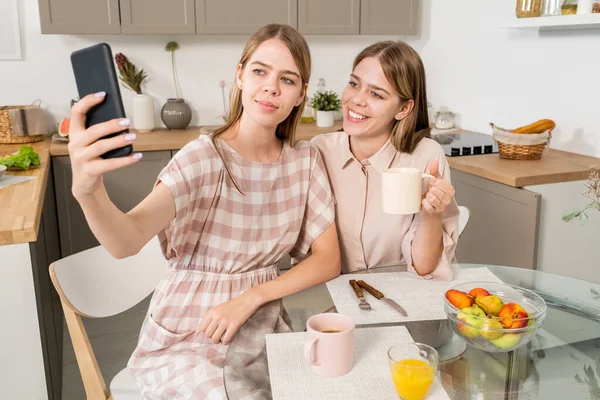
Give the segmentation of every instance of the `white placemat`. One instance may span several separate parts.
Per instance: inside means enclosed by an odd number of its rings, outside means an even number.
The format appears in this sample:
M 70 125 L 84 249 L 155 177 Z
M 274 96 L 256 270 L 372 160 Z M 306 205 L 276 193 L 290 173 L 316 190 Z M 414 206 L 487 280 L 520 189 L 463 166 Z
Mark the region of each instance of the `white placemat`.
M 444 295 L 448 289 L 460 283 L 475 281 L 482 281 L 503 282 L 486 268 L 455 268 L 454 273 L 454 280 L 450 282 L 439 281 L 430 279 L 423 279 L 410 272 L 377 273 L 361 274 L 344 274 L 326 283 L 328 289 L 338 313 L 351 317 L 357 325 L 432 320 L 443 320 L 447 318 L 444 309 Z M 362 280 L 379 290 L 386 296 L 400 304 L 406 311 L 409 316 L 405 317 L 386 304 L 365 292 L 365 299 L 372 307 L 371 311 L 360 310 L 358 306 L 358 300 L 352 288 L 348 283 L 350 279 Z
M 37 178 L 36 177 L 16 176 L 11 175 L 7 175 L 5 174 L 4 176 L 0 177 L 0 189 L 6 187 L 20 183 L 33 179 Z
M 269 370 L 273 400 L 307 400 L 332 400 L 399 399 L 391 378 L 390 368 L 387 359 L 387 351 L 394 343 L 414 342 L 405 326 L 395 327 L 361 328 L 355 330 L 355 342 L 354 365 L 351 372 L 341 377 L 324 377 L 314 374 L 304 358 L 303 349 L 307 336 L 306 332 L 267 335 L 266 340 Z M 428 400 L 450 399 L 436 377 L 429 392 Z

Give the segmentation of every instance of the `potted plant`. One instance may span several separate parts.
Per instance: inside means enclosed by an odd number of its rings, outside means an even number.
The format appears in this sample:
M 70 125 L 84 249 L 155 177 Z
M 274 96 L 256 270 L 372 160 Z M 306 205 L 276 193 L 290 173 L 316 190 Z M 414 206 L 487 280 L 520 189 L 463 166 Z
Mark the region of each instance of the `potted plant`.
M 165 50 L 171 54 L 171 62 L 173 78 L 176 96 L 175 98 L 169 98 L 161 110 L 161 118 L 166 127 L 170 129 L 185 129 L 191 121 L 192 115 L 190 107 L 186 104 L 184 99 L 179 96 L 179 91 L 176 72 L 175 61 L 175 51 L 181 48 L 177 42 L 171 41 L 165 46 Z
M 571 211 L 564 214 L 562 218 L 564 222 L 569 222 L 576 218 L 582 221 L 585 221 L 589 219 L 586 211 L 593 209 L 600 211 L 600 166 L 592 166 L 590 172 L 588 179 L 585 185 L 586 189 L 583 194 L 586 197 L 592 201 L 582 210 Z
M 152 96 L 142 93 L 142 84 L 147 81 L 147 75 L 143 69 L 138 71 L 137 67 L 122 53 L 118 53 L 115 57 L 115 61 L 119 72 L 119 77 L 124 87 L 131 90 L 137 94 L 133 99 L 133 128 L 141 132 L 148 132 L 154 130 L 154 102 Z
M 325 91 L 317 91 L 310 100 L 310 105 L 316 112 L 317 127 L 331 127 L 334 123 L 334 112 L 339 110 L 341 107 L 341 102 L 337 94 L 334 91 L 329 90 Z

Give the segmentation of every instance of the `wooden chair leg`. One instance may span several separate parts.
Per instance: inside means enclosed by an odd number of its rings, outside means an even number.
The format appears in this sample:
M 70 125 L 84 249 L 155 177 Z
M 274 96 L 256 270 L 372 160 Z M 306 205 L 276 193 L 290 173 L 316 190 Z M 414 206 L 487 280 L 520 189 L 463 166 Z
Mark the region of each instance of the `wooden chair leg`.
M 108 391 L 104 380 L 101 373 L 94 353 L 80 315 L 74 312 L 65 302 L 61 302 L 63 307 L 66 322 L 85 389 L 88 400 L 103 400 L 112 399 Z

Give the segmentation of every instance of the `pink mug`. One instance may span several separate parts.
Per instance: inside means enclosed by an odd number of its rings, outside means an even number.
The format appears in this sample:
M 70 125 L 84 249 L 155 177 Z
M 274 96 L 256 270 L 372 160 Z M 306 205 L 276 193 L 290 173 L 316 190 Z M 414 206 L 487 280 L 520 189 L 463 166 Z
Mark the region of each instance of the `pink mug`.
M 308 319 L 307 324 L 308 341 L 306 342 L 304 350 L 305 357 L 314 373 L 324 376 L 333 377 L 344 375 L 351 371 L 353 364 L 354 340 L 354 333 L 355 325 L 350 317 L 334 313 L 325 313 L 315 315 Z

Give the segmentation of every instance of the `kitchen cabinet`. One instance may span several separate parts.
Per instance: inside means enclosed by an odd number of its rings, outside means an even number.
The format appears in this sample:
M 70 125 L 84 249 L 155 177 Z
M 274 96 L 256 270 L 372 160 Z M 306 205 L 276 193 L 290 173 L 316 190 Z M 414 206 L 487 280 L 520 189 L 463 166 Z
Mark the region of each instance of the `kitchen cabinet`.
M 40 335 L 43 362 L 46 379 L 46 387 L 49 400 L 60 400 L 62 395 L 63 345 L 63 313 L 60 299 L 51 282 L 49 271 L 50 264 L 61 258 L 59 240 L 56 205 L 54 191 L 53 177 L 51 171 L 48 175 L 37 239 L 35 242 L 29 243 L 35 298 Z
M 252 0 L 101 0 L 38 0 L 42 33 L 49 34 L 251 34 L 266 24 L 277 23 L 290 25 L 305 34 L 398 35 L 410 35 L 418 33 L 419 0 Z
M 41 30 L 43 34 L 115 34 L 121 32 L 121 27 L 119 13 L 119 0 L 38 0 L 41 26 Z
M 538 251 L 539 223 L 541 195 L 522 188 L 517 188 L 502 184 L 451 168 L 451 178 L 456 191 L 455 197 L 458 204 L 469 208 L 471 212 L 469 221 L 459 240 L 456 252 L 456 258 L 459 263 L 476 263 L 511 266 L 532 269 L 536 269 Z
M 361 0 L 360 9 L 360 35 L 413 35 L 418 33 L 419 6 L 420 0 Z
M 55 183 L 59 230 L 62 258 L 98 245 L 99 244 L 90 229 L 81 208 L 71 193 L 72 179 L 71 164 L 68 156 L 61 156 L 52 158 Z M 152 152 L 144 152 L 142 160 L 127 167 L 107 173 L 104 177 L 104 184 L 111 199 L 119 209 L 125 212 L 129 211 L 150 193 L 158 175 L 171 159 L 171 151 L 154 151 Z
M 200 34 L 251 34 L 264 25 L 271 23 L 286 24 L 297 28 L 297 11 L 298 5 L 297 0 L 255 0 L 251 1 L 229 0 L 196 0 L 196 32 Z
M 326 1 L 318 0 L 298 0 L 298 30 L 304 34 L 359 34 L 360 30 L 360 0 L 330 0 Z
M 194 0 L 120 0 L 121 24 L 121 32 L 125 34 L 194 34 L 196 31 L 195 20 L 195 7 Z

